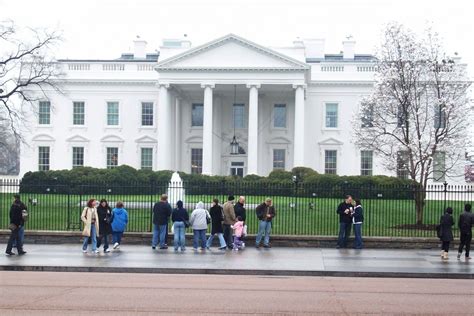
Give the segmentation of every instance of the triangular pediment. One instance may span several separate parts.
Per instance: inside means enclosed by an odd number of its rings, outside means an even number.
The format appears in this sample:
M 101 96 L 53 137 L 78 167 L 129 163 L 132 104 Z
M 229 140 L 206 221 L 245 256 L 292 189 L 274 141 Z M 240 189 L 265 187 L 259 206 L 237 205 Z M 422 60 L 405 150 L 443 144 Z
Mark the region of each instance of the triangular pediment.
M 329 138 L 327 139 L 322 141 L 317 144 L 322 145 L 336 145 L 338 146 L 343 145 L 343 142 L 340 141 L 334 138 Z
M 136 143 L 157 143 L 157 140 L 149 136 L 144 136 L 142 137 L 141 137 L 135 140 Z
M 242 38 L 233 34 L 228 35 L 195 48 L 192 48 L 182 53 L 159 62 L 156 68 L 157 71 L 170 70 L 206 69 L 271 69 L 302 70 L 310 69 L 308 65 L 302 62 L 290 57 Z

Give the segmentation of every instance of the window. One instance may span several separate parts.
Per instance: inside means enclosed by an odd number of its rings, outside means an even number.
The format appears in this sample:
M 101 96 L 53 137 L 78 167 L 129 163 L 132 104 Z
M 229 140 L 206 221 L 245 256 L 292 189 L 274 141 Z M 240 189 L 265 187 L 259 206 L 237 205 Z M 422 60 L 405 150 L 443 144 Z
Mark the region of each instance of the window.
M 445 180 L 446 169 L 445 152 L 436 152 L 433 156 L 433 178 L 435 182 L 444 182 Z
M 408 160 L 409 162 L 408 152 L 406 151 L 401 151 L 397 152 L 397 177 L 403 179 L 408 179 L 409 177 Z
M 191 151 L 191 173 L 194 174 L 202 174 L 202 168 L 203 152 L 202 148 L 192 148 Z
M 373 151 L 366 150 L 362 150 L 361 153 L 361 175 L 366 176 L 372 176 L 373 174 Z
M 39 102 L 39 106 L 38 119 L 39 119 L 38 123 L 41 125 L 48 125 L 50 124 L 51 114 L 51 109 L 50 102 L 48 101 L 41 101 Z
M 245 128 L 245 108 L 244 104 L 234 104 L 233 107 L 233 113 L 234 127 L 237 128 Z
M 233 176 L 243 177 L 244 173 L 244 162 L 231 162 L 230 173 Z
M 397 125 L 398 127 L 402 127 L 406 125 L 407 123 L 408 116 L 407 115 L 406 109 L 403 108 L 403 106 L 399 106 L 398 108 L 397 119 Z
M 73 102 L 73 125 L 84 125 L 85 123 L 85 103 L 83 102 Z
M 150 170 L 154 169 L 153 168 L 153 148 L 141 148 L 141 169 Z
M 153 126 L 154 124 L 154 107 L 153 109 L 154 104 L 151 102 L 142 102 L 142 110 L 141 125 L 144 126 Z
M 434 114 L 434 128 L 437 129 L 442 129 L 446 128 L 446 113 L 443 105 L 439 105 L 438 107 L 435 107 Z
M 285 168 L 285 156 L 286 152 L 285 149 L 274 149 L 273 152 L 273 168 L 274 170 L 279 169 L 284 170 Z
M 325 174 L 337 174 L 337 150 L 325 150 Z
M 107 102 L 107 125 L 112 126 L 118 126 L 119 124 L 119 103 L 117 102 Z
M 199 104 L 193 103 L 192 106 L 192 127 L 202 127 L 203 125 L 203 104 Z
M 50 170 L 50 147 L 46 146 L 40 146 L 38 149 L 38 170 L 41 171 L 45 171 Z
M 72 166 L 73 168 L 80 167 L 84 166 L 84 147 L 73 147 L 72 162 Z
M 327 103 L 326 106 L 326 128 L 337 128 L 338 126 L 338 104 L 336 103 Z
M 111 169 L 117 167 L 118 165 L 118 148 L 116 147 L 107 147 L 107 151 L 106 164 L 107 169 Z
M 373 118 L 374 115 L 373 110 L 373 104 L 364 104 L 362 108 L 361 127 L 364 128 L 368 128 L 373 127 Z
M 286 109 L 286 104 L 275 104 L 274 107 L 274 123 L 273 121 L 274 128 L 286 128 L 286 124 L 287 118 L 286 119 L 287 114 Z

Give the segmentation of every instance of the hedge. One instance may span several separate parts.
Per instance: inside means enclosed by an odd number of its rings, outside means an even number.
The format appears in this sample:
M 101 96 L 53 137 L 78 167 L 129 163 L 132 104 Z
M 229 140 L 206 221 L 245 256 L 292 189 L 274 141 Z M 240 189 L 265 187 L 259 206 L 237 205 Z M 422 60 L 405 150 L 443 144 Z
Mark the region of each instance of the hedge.
M 409 199 L 413 198 L 413 185 L 411 181 L 385 176 L 350 176 L 322 175 L 309 168 L 298 167 L 290 171 L 276 170 L 270 173 L 268 177 L 249 175 L 243 178 L 228 176 L 211 176 L 191 174 L 180 172 L 187 194 L 198 195 L 227 195 L 231 194 L 248 195 L 289 196 L 294 195 L 305 197 L 340 197 L 346 194 L 368 198 L 386 198 Z M 113 169 L 99 169 L 88 167 L 82 167 L 69 170 L 40 171 L 26 173 L 21 181 L 20 192 L 37 193 L 86 194 L 158 194 L 166 192 L 173 171 L 137 170 L 129 166 L 123 165 Z

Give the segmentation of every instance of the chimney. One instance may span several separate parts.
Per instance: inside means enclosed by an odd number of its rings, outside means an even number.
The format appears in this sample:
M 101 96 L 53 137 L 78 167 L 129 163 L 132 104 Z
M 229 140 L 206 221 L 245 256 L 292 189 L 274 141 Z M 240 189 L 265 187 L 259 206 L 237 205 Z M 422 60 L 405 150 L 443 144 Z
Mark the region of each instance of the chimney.
M 348 36 L 347 39 L 348 40 L 343 41 L 343 58 L 344 60 L 348 59 L 352 60 L 354 59 L 355 51 L 355 43 L 356 43 L 353 39 L 352 41 L 352 36 Z
M 305 39 L 304 41 L 306 58 L 309 59 L 323 59 L 326 57 L 324 56 L 325 40 L 323 39 Z
M 146 49 L 147 43 L 146 41 L 141 39 L 137 36 L 137 38 L 138 39 L 134 40 L 134 58 L 137 59 L 145 59 L 146 57 Z

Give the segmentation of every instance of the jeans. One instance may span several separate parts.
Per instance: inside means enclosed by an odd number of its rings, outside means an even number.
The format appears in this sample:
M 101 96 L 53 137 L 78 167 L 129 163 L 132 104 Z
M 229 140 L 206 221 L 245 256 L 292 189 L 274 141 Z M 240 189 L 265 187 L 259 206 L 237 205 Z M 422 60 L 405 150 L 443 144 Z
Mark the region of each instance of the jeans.
M 96 251 L 97 249 L 97 242 L 96 229 L 95 224 L 91 224 L 90 233 L 90 237 L 84 237 L 83 246 L 83 250 L 87 250 L 88 244 L 89 239 L 91 239 L 92 247 L 92 251 Z
M 103 247 L 104 250 L 107 250 L 109 247 L 109 238 L 108 234 L 102 234 L 97 237 L 97 249 L 98 247 L 99 249 L 102 244 L 102 240 L 104 240 Z
M 224 239 L 223 234 L 224 233 L 217 233 L 215 234 L 211 234 L 207 241 L 206 246 L 208 248 L 210 248 L 212 244 L 213 240 L 215 236 L 216 234 L 218 238 L 220 243 L 220 248 L 225 248 L 227 245 Z
M 442 241 L 442 250 L 446 252 L 449 252 L 450 242 L 451 241 Z
M 233 237 L 233 231 L 231 227 L 231 225 L 223 224 L 224 238 L 225 241 L 227 245 L 227 247 L 232 248 L 233 240 L 232 235 Z
M 352 223 L 347 223 L 341 222 L 340 225 L 338 240 L 338 244 L 337 242 L 338 247 L 343 248 L 347 247 L 347 242 L 351 232 Z
M 24 224 L 22 227 L 21 225 L 19 231 L 18 235 L 18 239 L 19 239 L 23 249 L 24 243 Z M 13 248 L 17 247 L 17 242 L 15 239 L 13 242 Z
M 121 240 L 123 235 L 123 232 L 119 232 L 116 231 L 112 232 L 112 243 L 114 244 L 116 243 L 121 244 Z
M 8 240 L 7 249 L 6 247 L 6 252 L 9 253 L 11 252 L 13 247 L 13 243 L 15 242 L 18 253 L 21 253 L 23 250 L 22 240 L 20 239 L 19 234 L 21 229 L 19 226 L 18 228 L 12 231 Z
M 264 240 L 264 245 L 269 245 L 270 235 L 272 226 L 272 222 L 270 221 L 261 220 L 259 221 L 259 225 L 258 232 L 256 238 L 256 244 L 257 246 L 260 244 L 263 234 L 265 235 Z
M 199 240 L 201 243 L 201 248 L 205 249 L 206 247 L 206 229 L 201 229 L 203 230 L 193 230 L 193 248 L 196 249 L 197 249 L 199 245 Z
M 362 224 L 353 224 L 354 228 L 354 232 L 355 236 L 354 243 L 353 247 L 356 249 L 361 249 L 363 248 L 362 233 Z
M 469 257 L 470 252 L 470 248 L 472 237 L 472 232 L 466 233 L 462 233 L 461 231 L 460 239 L 460 243 L 458 252 L 461 254 L 463 250 L 463 249 L 465 245 L 466 252 L 465 256 L 468 257 Z
M 164 247 L 166 243 L 166 236 L 168 224 L 160 225 L 158 225 L 154 224 L 153 226 L 153 230 L 152 247 L 156 247 L 158 244 L 160 247 Z
M 234 236 L 233 247 L 233 249 L 241 249 L 242 247 L 243 242 L 241 238 L 242 237 Z
M 178 221 L 174 223 L 174 249 L 177 250 L 180 248 L 183 250 L 185 249 L 185 226 L 184 222 L 180 221 Z

